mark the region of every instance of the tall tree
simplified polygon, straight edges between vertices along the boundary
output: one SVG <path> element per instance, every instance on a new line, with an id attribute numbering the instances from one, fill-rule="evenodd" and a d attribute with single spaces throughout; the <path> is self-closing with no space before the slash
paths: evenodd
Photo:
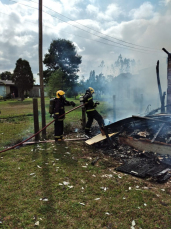
<path id="1" fill-rule="evenodd" d="M 12 78 L 12 73 L 8 71 L 4 71 L 6 72 L 2 72 L 0 75 L 0 79 L 3 80 L 11 80 Z"/>
<path id="2" fill-rule="evenodd" d="M 23 101 L 24 98 L 24 91 L 28 91 L 33 88 L 34 83 L 33 72 L 32 74 L 31 68 L 28 61 L 24 60 L 22 60 L 21 58 L 17 60 L 15 70 L 14 68 L 14 73 L 12 79 L 12 80 L 18 88 L 19 92 L 19 95 Z"/>
<path id="3" fill-rule="evenodd" d="M 53 72 L 61 68 L 65 75 L 65 84 L 69 87 L 71 87 L 76 84 L 78 77 L 77 73 L 79 70 L 79 64 L 81 64 L 81 59 L 82 57 L 77 54 L 76 47 L 71 41 L 63 39 L 56 39 L 58 40 L 53 40 L 50 45 L 50 47 L 47 54 L 45 54 L 44 63 L 46 65 L 47 69 L 44 75 L 45 79 L 46 77 L 46 82 L 48 81 L 50 74 L 47 72 Z"/>
<path id="4" fill-rule="evenodd" d="M 47 84 L 47 88 L 46 89 L 50 98 L 54 96 L 55 95 L 57 90 L 65 90 L 64 85 L 65 84 L 64 79 L 65 75 L 63 71 L 60 69 L 57 70 L 51 74 L 51 75 Z"/>

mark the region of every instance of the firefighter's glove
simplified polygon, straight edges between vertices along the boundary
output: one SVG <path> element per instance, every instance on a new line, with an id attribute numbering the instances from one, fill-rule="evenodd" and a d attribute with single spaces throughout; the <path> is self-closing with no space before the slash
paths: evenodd
<path id="1" fill-rule="evenodd" d="M 76 104 L 72 101 L 70 103 L 74 108 Z"/>
<path id="2" fill-rule="evenodd" d="M 95 103 L 95 105 L 99 105 L 100 104 L 97 100 Z"/>

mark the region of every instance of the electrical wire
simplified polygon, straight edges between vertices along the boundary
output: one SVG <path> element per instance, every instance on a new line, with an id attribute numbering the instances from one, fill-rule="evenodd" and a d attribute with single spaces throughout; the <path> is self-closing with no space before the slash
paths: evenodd
<path id="1" fill-rule="evenodd" d="M 145 48 L 151 50 L 155 51 L 154 50 L 162 51 L 159 49 L 153 48 L 145 46 L 138 45 L 133 43 L 122 40 L 108 35 L 101 32 L 93 29 L 76 21 L 62 14 L 61 14 L 54 10 L 44 5 L 43 5 L 44 7 L 64 17 L 70 20 L 71 21 L 72 21 L 78 24 L 91 30 L 95 32 L 97 32 L 103 35 L 119 41 L 129 44 L 140 47 Z M 32 2 L 37 4 L 38 3 L 31 0 L 28 1 L 31 2 Z"/>
<path id="2" fill-rule="evenodd" d="M 74 35 L 74 36 L 86 39 L 92 41 L 106 45 L 114 47 L 117 47 L 123 49 L 131 50 L 132 52 L 132 49 L 128 48 L 122 47 L 115 45 L 110 44 L 95 40 L 88 38 L 86 38 L 82 36 L 72 33 L 70 33 L 70 35 Z M 146 55 L 152 54 L 150 52 L 146 52 L 134 50 L 135 51 L 136 51 L 143 54 L 148 54 Z M 43 25 L 43 27 L 46 27 L 51 29 L 54 30 L 54 28 L 46 25 Z M 30 22 L 32 21 L 24 20 L 27 21 L 29 23 L 31 23 L 35 25 L 35 22 Z M 0 13 L 1 14 L 10 15 L 2 12 L 1 12 Z"/>
<path id="3" fill-rule="evenodd" d="M 151 50 L 147 50 L 143 49 L 130 46 L 123 44 L 121 44 L 117 42 L 115 42 L 106 38 L 101 37 L 95 34 L 88 32 L 88 31 L 78 27 L 70 23 L 63 20 L 48 13 L 44 11 L 43 12 L 51 16 L 52 17 L 57 18 L 62 21 L 81 30 L 92 35 L 108 41 L 116 44 L 131 48 L 132 49 L 135 51 L 136 50 L 147 52 L 159 52 L 154 50 L 153 51 Z M 13 0 L 9 0 L 15 2 L 19 4 L 33 8 L 37 10 L 39 9 L 22 3 L 17 2 Z M 120 46 L 115 46 L 118 47 L 122 47 Z"/>

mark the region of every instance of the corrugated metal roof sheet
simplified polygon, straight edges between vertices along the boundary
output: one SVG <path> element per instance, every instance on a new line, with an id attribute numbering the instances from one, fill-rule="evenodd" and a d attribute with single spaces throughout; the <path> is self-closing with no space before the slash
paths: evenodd
<path id="1" fill-rule="evenodd" d="M 13 80 L 0 80 L 0 84 L 7 85 L 13 85 L 15 84 L 11 81 Z"/>

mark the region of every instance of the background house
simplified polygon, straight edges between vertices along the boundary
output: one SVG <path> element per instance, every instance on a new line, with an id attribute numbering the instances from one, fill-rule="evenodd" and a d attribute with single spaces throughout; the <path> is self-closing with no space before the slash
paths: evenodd
<path id="1" fill-rule="evenodd" d="M 18 90 L 14 83 L 10 80 L 0 80 L 0 96 L 6 97 L 8 96 L 10 97 L 12 93 L 14 93 L 16 98 L 17 96 L 18 98 Z"/>
<path id="2" fill-rule="evenodd" d="M 7 97 L 11 98 L 11 94 L 14 93 L 16 98 L 17 96 L 18 98 L 18 89 L 15 85 L 11 80 L 1 80 L 0 78 L 0 96 Z M 27 95 L 30 97 L 40 97 L 40 85 L 34 85 L 32 89 L 31 90 L 27 92 Z M 44 95 L 46 96 L 47 94 L 45 91 Z M 26 94 L 26 92 L 24 93 Z"/>

